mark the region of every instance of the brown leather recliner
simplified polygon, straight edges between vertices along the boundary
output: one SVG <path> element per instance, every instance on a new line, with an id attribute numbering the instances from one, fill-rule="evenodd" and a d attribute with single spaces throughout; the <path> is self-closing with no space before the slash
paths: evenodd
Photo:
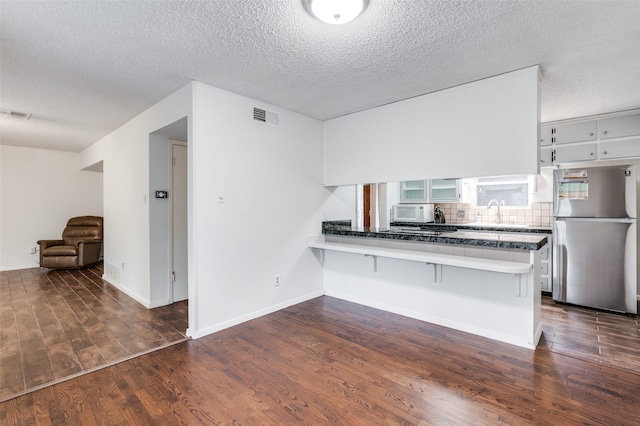
<path id="1" fill-rule="evenodd" d="M 103 236 L 103 218 L 96 216 L 82 216 L 69 219 L 66 227 L 63 232 L 61 240 L 41 240 L 37 242 L 40 247 L 40 266 L 48 268 L 75 269 L 81 268 L 92 264 L 98 262 L 100 258 Z"/>

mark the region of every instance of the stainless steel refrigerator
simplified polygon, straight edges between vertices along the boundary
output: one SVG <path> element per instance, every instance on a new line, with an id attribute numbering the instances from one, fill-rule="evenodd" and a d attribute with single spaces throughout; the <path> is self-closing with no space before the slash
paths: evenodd
<path id="1" fill-rule="evenodd" d="M 636 167 L 632 165 L 563 169 L 554 170 L 554 251 L 552 296 L 554 300 L 583 306 L 637 314 L 636 195 Z"/>

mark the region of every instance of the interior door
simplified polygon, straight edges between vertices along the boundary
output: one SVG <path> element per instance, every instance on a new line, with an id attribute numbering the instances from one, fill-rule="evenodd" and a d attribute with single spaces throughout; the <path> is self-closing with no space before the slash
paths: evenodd
<path id="1" fill-rule="evenodd" d="M 187 147 L 185 143 L 177 142 L 172 142 L 172 187 L 170 196 L 172 201 L 172 275 L 172 302 L 176 302 L 188 299 L 188 259 L 187 236 Z"/>
<path id="2" fill-rule="evenodd" d="M 364 227 L 368 229 L 371 225 L 371 185 L 363 185 L 363 201 L 364 209 L 363 207 L 364 223 Z"/>

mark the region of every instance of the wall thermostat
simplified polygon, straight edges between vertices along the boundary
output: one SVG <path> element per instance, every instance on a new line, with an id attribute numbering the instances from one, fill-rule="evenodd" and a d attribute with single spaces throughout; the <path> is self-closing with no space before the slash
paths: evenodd
<path id="1" fill-rule="evenodd" d="M 168 198 L 168 191 L 156 191 L 155 194 L 155 198 L 161 198 L 159 199 Z"/>

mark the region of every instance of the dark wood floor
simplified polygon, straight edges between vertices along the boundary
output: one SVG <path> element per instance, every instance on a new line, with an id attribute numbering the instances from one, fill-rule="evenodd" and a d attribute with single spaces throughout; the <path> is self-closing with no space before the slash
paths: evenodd
<path id="1" fill-rule="evenodd" d="M 619 314 L 557 303 L 549 297 L 543 297 L 542 307 L 543 335 L 538 348 L 540 348 L 610 366 L 640 373 L 640 323 L 637 316 Z"/>
<path id="2" fill-rule="evenodd" d="M 320 297 L 197 340 L 184 342 L 0 404 L 0 424 L 272 424 L 276 425 L 332 423 L 350 425 L 406 424 L 487 425 L 582 425 L 640 425 L 640 373 L 560 354 L 547 347 L 534 351 L 486 339 L 328 297 Z"/>
<path id="3" fill-rule="evenodd" d="M 101 264 L 81 270 L 53 270 L 37 268 L 14 271 L 0 272 L 0 401 L 37 387 L 107 365 L 143 352 L 185 339 L 184 333 L 187 327 L 187 302 L 182 302 L 168 307 L 149 310 L 101 279 L 103 271 Z"/>

